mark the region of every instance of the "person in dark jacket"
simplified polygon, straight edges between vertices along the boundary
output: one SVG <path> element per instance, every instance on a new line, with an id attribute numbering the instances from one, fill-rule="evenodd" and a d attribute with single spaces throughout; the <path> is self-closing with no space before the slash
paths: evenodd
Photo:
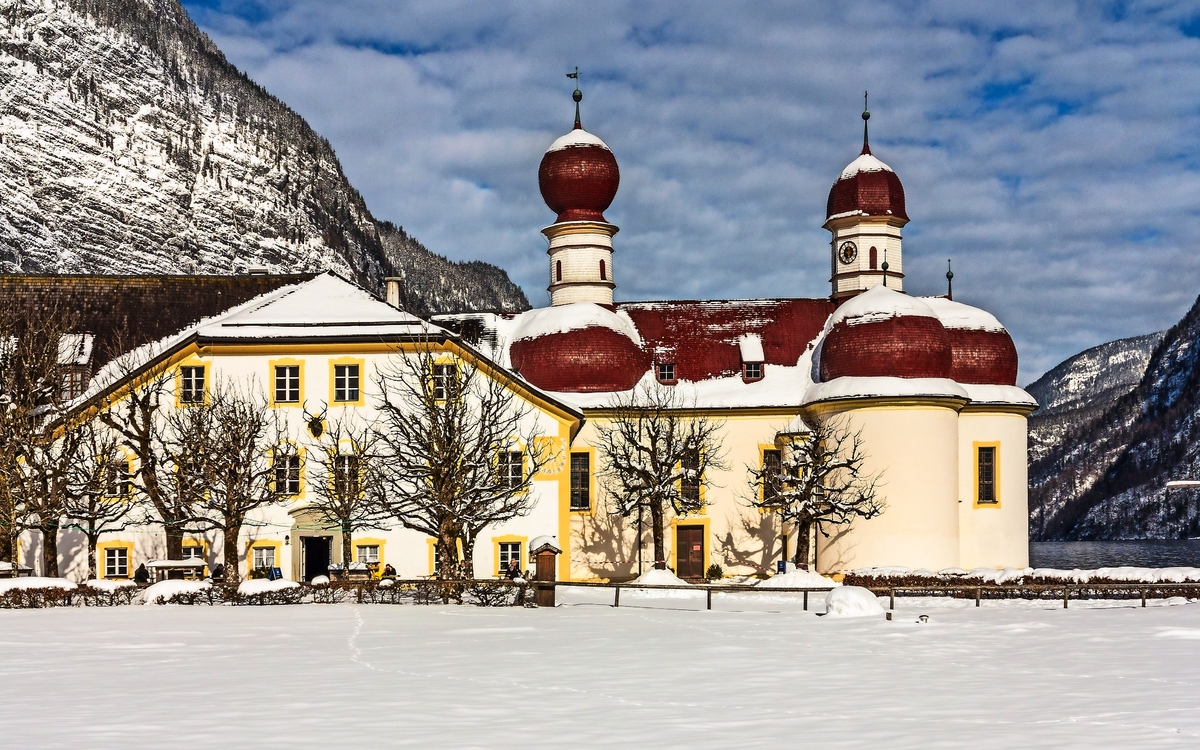
<path id="1" fill-rule="evenodd" d="M 397 574 L 395 568 L 390 564 L 385 564 L 381 578 L 395 578 Z"/>
<path id="2" fill-rule="evenodd" d="M 149 582 L 150 575 L 144 563 L 142 563 L 136 570 L 134 576 L 134 581 L 138 584 L 145 584 Z"/>
<path id="3" fill-rule="evenodd" d="M 518 560 L 512 559 L 503 573 L 508 579 L 512 580 L 523 577 L 522 572 L 520 569 Z"/>
<path id="4" fill-rule="evenodd" d="M 211 580 L 215 582 L 223 582 L 226 576 L 224 564 L 219 562 L 211 571 Z"/>

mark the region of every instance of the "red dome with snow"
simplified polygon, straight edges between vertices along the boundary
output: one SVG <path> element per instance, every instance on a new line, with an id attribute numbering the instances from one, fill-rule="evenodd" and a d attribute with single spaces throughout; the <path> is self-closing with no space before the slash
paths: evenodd
<path id="1" fill-rule="evenodd" d="M 1018 355 L 1010 335 L 994 316 L 980 309 L 942 298 L 926 298 L 925 302 L 932 308 L 947 331 L 952 350 L 951 378 L 960 383 L 999 385 L 1015 385 L 1018 371 Z"/>
<path id="2" fill-rule="evenodd" d="M 538 177 L 541 194 L 548 207 L 557 214 L 556 222 L 577 221 L 606 221 L 603 212 L 611 205 L 619 186 L 619 170 L 615 157 L 603 141 L 577 125 L 575 129 L 556 140 L 546 152 L 540 164 Z"/>
<path id="3" fill-rule="evenodd" d="M 844 216 L 890 216 L 908 222 L 903 187 L 898 177 L 890 167 L 872 155 L 868 146 L 864 145 L 863 153 L 846 167 L 830 190 L 827 202 L 827 220 Z"/>
<path id="4" fill-rule="evenodd" d="M 612 392 L 632 389 L 651 367 L 651 355 L 643 350 L 637 329 L 628 317 L 595 304 L 580 303 L 533 310 L 522 314 L 514 331 L 509 353 L 511 364 L 527 381 L 545 390 L 563 392 Z"/>
<path id="5" fill-rule="evenodd" d="M 830 319 L 829 329 L 821 344 L 819 373 L 822 382 L 844 377 L 949 378 L 952 366 L 952 345 L 947 331 L 931 308 L 922 301 L 877 285 L 843 304 Z"/>

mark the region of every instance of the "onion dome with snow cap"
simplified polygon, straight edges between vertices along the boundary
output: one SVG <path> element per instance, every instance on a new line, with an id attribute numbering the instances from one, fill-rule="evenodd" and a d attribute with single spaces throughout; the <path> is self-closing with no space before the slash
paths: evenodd
<path id="1" fill-rule="evenodd" d="M 820 349 L 819 374 L 822 382 L 845 377 L 949 378 L 951 373 L 952 347 L 948 333 L 931 307 L 926 302 L 881 286 L 875 286 L 841 305 L 831 316 Z"/>
<path id="2" fill-rule="evenodd" d="M 582 95 L 578 88 L 574 92 L 576 111 L 574 129 L 553 142 L 542 158 L 538 175 L 540 192 L 547 206 L 557 214 L 556 222 L 585 221 L 607 222 L 602 212 L 610 206 L 618 190 L 620 178 L 618 165 L 612 152 L 602 140 L 582 128 L 578 108 Z"/>
<path id="3" fill-rule="evenodd" d="M 999 321 L 991 313 L 942 297 L 923 298 L 933 310 L 947 331 L 952 349 L 951 378 L 960 383 L 1015 386 L 1018 370 L 1018 354 L 1010 335 Z"/>
<path id="4" fill-rule="evenodd" d="M 631 390 L 651 367 L 651 356 L 644 350 L 636 327 L 628 316 L 591 303 L 575 303 L 529 311 L 522 314 L 514 331 L 509 351 L 511 365 L 527 381 L 542 389 L 559 392 L 610 392 Z"/>
<path id="5" fill-rule="evenodd" d="M 827 203 L 827 220 L 848 216 L 878 216 L 893 217 L 907 223 L 909 219 L 906 212 L 904 190 L 899 178 L 891 167 L 872 155 L 868 140 L 866 122 L 870 116 L 869 111 L 864 111 L 864 143 L 860 155 L 843 170 L 829 192 Z"/>

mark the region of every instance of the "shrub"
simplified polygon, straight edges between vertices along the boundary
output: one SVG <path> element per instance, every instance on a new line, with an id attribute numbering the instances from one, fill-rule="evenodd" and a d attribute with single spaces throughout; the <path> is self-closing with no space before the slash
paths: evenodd
<path id="1" fill-rule="evenodd" d="M 708 568 L 705 576 L 707 580 L 719 580 L 724 578 L 724 572 L 722 566 L 716 563 L 712 563 Z"/>

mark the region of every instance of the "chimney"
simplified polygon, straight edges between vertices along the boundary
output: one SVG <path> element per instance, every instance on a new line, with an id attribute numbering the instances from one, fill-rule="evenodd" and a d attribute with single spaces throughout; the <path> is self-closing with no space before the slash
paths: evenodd
<path id="1" fill-rule="evenodd" d="M 402 277 L 385 277 L 386 287 L 386 303 L 398 309 L 401 309 L 401 287 Z"/>

